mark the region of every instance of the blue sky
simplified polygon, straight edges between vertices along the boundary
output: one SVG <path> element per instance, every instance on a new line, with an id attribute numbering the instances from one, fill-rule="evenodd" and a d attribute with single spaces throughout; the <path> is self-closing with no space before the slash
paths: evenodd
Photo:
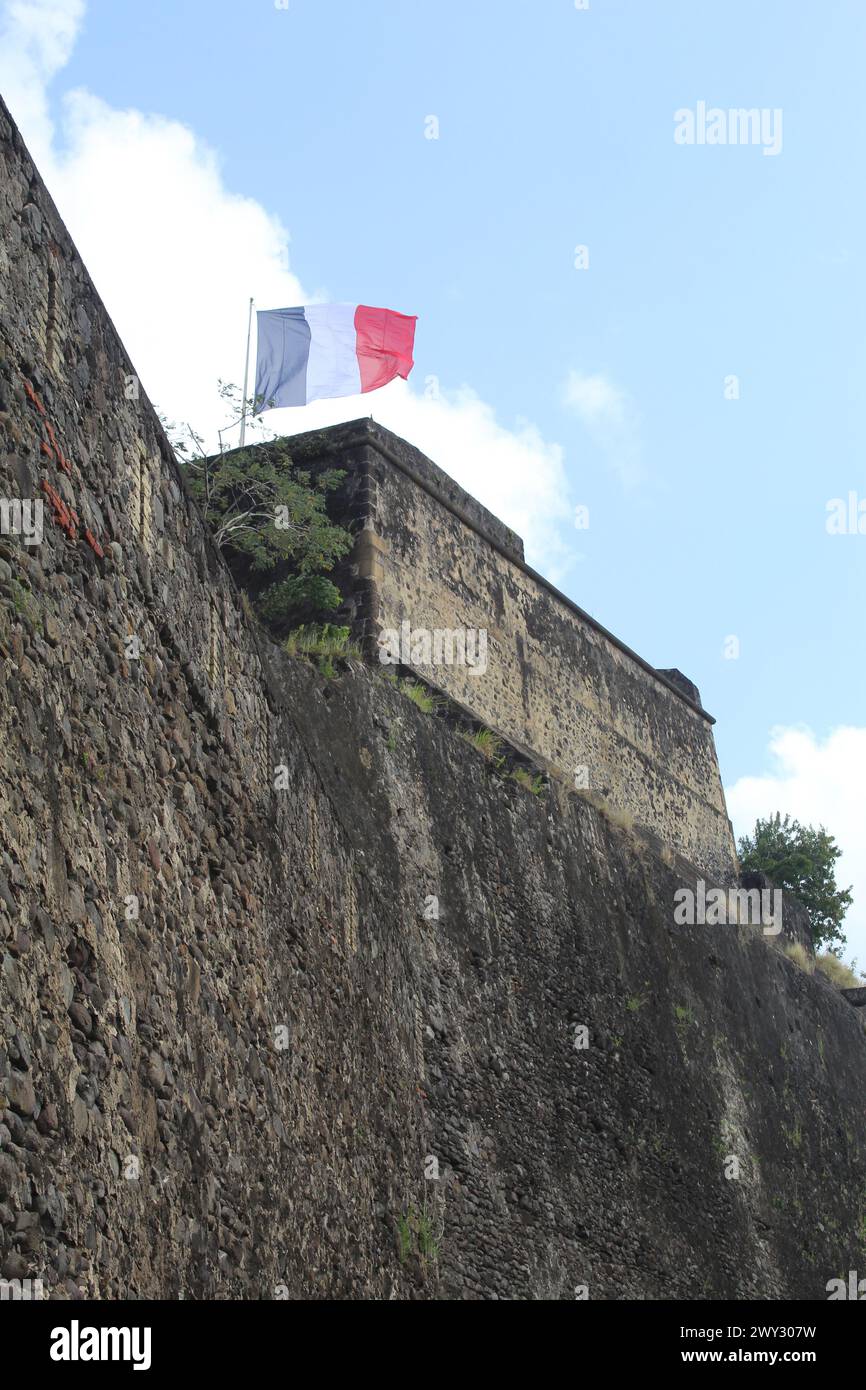
<path id="1" fill-rule="evenodd" d="M 827 503 L 852 491 L 865 500 L 864 450 L 863 71 L 866 7 L 858 0 L 819 6 L 785 0 L 594 0 L 582 11 L 570 0 L 367 0 L 289 0 L 149 0 L 148 5 L 42 0 L 24 47 L 32 81 L 9 100 L 157 405 L 183 415 L 185 378 L 204 338 L 212 340 L 223 377 L 240 379 L 246 297 L 272 308 L 285 293 L 384 305 L 419 316 L 413 393 L 391 405 L 365 398 L 330 419 L 372 412 L 432 451 L 438 461 L 528 536 L 531 561 L 656 666 L 679 666 L 697 685 L 715 717 L 721 766 L 738 830 L 777 805 L 836 832 L 866 900 L 864 650 L 865 535 L 828 535 Z M 700 103 L 782 111 L 782 150 L 770 156 L 758 145 L 677 145 L 674 112 Z M 217 306 L 219 332 L 203 330 L 191 285 L 201 261 L 201 293 Z M 866 914 L 858 909 L 850 936 L 866 965 Z M 282 430 L 319 423 L 313 408 L 275 421 Z M 169 380 L 159 343 L 168 334 L 179 346 Z M 418 404 L 429 378 L 438 378 L 443 403 Z M 578 502 L 590 506 L 590 529 L 577 532 L 571 520 Z M 588 247 L 589 269 L 575 269 L 576 245 Z M 725 399 L 728 376 L 738 377 L 739 399 Z M 439 139 L 424 138 L 429 116 L 438 118 Z M 728 637 L 740 642 L 736 660 L 723 656 Z"/>

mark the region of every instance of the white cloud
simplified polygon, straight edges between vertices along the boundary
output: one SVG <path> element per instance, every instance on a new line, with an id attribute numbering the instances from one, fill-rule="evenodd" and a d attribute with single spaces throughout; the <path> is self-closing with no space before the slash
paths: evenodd
<path id="1" fill-rule="evenodd" d="M 772 730 L 768 754 L 775 765 L 773 770 L 758 776 L 742 777 L 726 793 L 728 810 L 738 836 L 752 832 L 757 817 L 765 818 L 777 811 L 787 813 L 804 824 L 823 825 L 844 852 L 837 864 L 837 883 L 842 887 L 853 886 L 854 903 L 842 927 L 848 938 L 847 956 L 857 956 L 860 968 L 866 968 L 866 776 L 866 727 L 838 727 L 822 743 L 809 728 L 777 728 Z"/>
<path id="2" fill-rule="evenodd" d="M 217 398 L 217 378 L 242 381 L 249 295 L 265 303 L 303 303 L 305 290 L 288 266 L 287 233 L 278 220 L 252 199 L 237 196 L 225 187 L 216 155 L 181 123 L 134 111 L 116 111 L 88 93 L 76 90 L 64 99 L 65 154 L 51 162 L 48 184 L 152 400 L 171 418 L 189 422 L 211 438 L 224 417 Z"/>
<path id="3" fill-rule="evenodd" d="M 226 188 L 216 154 L 184 124 L 158 115 L 114 109 L 86 90 L 69 91 L 60 101 L 59 140 L 52 129 L 46 95 L 48 84 L 68 59 L 84 16 L 84 0 L 7 0 L 1 11 L 0 86 L 152 401 L 172 420 L 189 422 L 213 444 L 227 416 L 217 394 L 217 379 L 242 382 L 249 295 L 263 308 L 314 301 L 289 265 L 287 231 L 263 206 Z M 423 450 L 526 539 L 529 559 L 563 575 L 570 559 L 556 532 L 569 513 L 561 450 L 520 419 L 510 428 L 497 421 L 491 408 L 466 387 L 430 400 L 398 382 L 380 393 L 267 416 L 269 426 L 289 433 L 370 413 Z"/>
<path id="4" fill-rule="evenodd" d="M 53 76 L 68 62 L 84 18 L 85 0 L 7 0 L 0 15 L 0 89 L 22 132 L 32 156 L 41 166 L 50 154 L 53 133 L 48 113 L 47 86 Z"/>
<path id="5" fill-rule="evenodd" d="M 573 410 L 621 480 L 627 486 L 633 486 L 644 477 L 639 415 L 636 407 L 627 393 L 600 373 L 590 374 L 572 369 L 565 383 L 563 397 L 565 404 Z"/>

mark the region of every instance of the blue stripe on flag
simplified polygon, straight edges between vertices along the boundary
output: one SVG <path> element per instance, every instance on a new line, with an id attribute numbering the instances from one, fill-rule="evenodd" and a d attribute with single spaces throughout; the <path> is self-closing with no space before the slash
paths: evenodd
<path id="1" fill-rule="evenodd" d="M 307 403 L 307 368 L 310 350 L 311 332 L 302 307 L 257 312 L 257 358 L 255 395 L 263 397 L 256 409 L 256 414 L 271 407 L 302 406 Z"/>

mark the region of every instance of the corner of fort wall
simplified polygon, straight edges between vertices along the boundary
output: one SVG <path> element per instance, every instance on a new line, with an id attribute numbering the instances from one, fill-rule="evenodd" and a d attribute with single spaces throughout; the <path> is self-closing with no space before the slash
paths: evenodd
<path id="1" fill-rule="evenodd" d="M 521 539 L 418 450 L 368 419 L 294 438 L 293 448 L 300 459 L 337 464 L 348 473 L 336 508 L 357 532 L 354 553 L 340 577 L 354 633 L 374 655 L 386 634 L 403 634 L 401 662 L 515 747 L 651 831 L 703 869 L 721 878 L 732 874 L 737 860 L 725 803 L 709 714 L 702 708 L 696 688 L 677 671 L 656 671 L 526 564 Z M 453 659 L 426 659 L 423 634 L 484 634 L 484 662 Z M 412 634 L 423 635 L 413 649 Z"/>

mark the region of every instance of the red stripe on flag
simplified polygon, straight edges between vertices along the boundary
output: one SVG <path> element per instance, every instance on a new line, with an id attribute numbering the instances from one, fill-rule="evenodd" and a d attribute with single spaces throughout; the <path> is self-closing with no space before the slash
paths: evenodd
<path id="1" fill-rule="evenodd" d="M 356 349 L 360 370 L 362 394 L 380 388 L 398 376 L 406 380 L 414 365 L 413 352 L 417 316 L 406 316 L 390 310 L 359 305 L 355 311 Z"/>

